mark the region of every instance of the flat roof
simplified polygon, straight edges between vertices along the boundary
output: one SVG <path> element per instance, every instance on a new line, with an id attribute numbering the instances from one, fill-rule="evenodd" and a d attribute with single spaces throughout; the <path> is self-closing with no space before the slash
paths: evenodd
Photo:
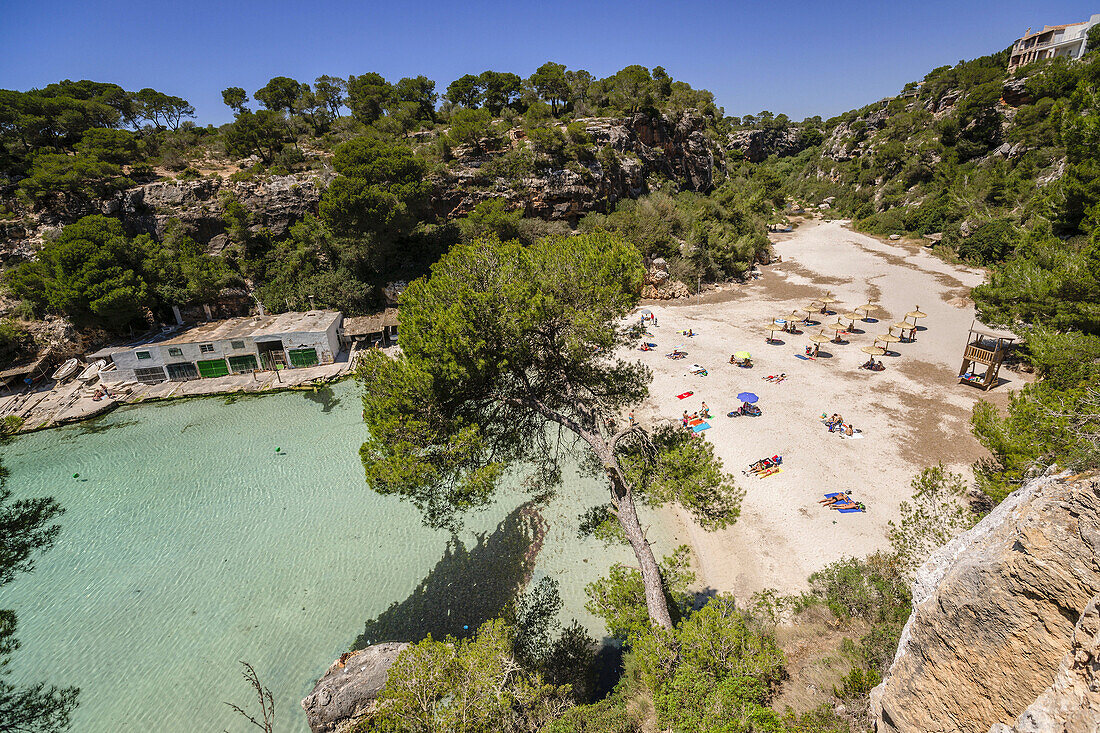
<path id="1" fill-rule="evenodd" d="M 381 332 L 386 328 L 399 325 L 398 308 L 389 308 L 382 312 L 366 316 L 346 318 L 343 323 L 344 333 L 349 336 L 363 335 Z"/>
<path id="2" fill-rule="evenodd" d="M 1074 23 L 1057 25 L 1053 26 L 1046 26 L 1041 30 L 1028 33 L 1016 40 L 1018 41 L 1023 40 L 1052 31 L 1066 29 L 1072 27 L 1086 24 L 1089 21 L 1082 21 Z"/>
<path id="3" fill-rule="evenodd" d="M 208 322 L 191 327 L 167 339 L 154 342 L 161 345 L 186 344 L 279 334 L 302 332 L 325 332 L 342 315 L 339 311 L 315 310 L 306 312 L 293 312 L 271 315 L 258 315 Z"/>

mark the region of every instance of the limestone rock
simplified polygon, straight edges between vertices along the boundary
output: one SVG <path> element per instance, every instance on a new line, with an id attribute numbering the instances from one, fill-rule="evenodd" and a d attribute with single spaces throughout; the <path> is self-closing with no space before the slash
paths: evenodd
<path id="1" fill-rule="evenodd" d="M 1074 640 L 1074 630 L 1083 611 L 1100 589 L 1100 479 L 1096 475 L 1039 477 L 1012 494 L 973 528 L 935 552 L 917 572 L 913 585 L 914 610 L 904 629 L 893 664 L 882 683 L 871 692 L 871 711 L 877 733 L 983 733 L 998 723 L 1018 717 L 1053 682 L 1060 663 Z M 1080 634 L 1082 649 L 1091 644 Z"/>
<path id="2" fill-rule="evenodd" d="M 398 656 L 410 644 L 398 642 L 387 642 L 373 645 L 351 653 L 333 663 L 319 681 L 309 696 L 302 700 L 301 705 L 306 712 L 307 721 L 312 733 L 342 733 L 351 729 L 355 723 L 368 709 L 386 683 L 389 669 Z"/>
<path id="3" fill-rule="evenodd" d="M 704 119 L 697 111 L 689 110 L 679 115 L 657 116 L 638 114 L 628 119 L 608 118 L 582 118 L 575 121 L 582 124 L 594 147 L 604 152 L 582 164 L 572 163 L 570 167 L 539 171 L 517 179 L 502 176 L 487 180 L 482 168 L 492 160 L 529 144 L 521 130 L 510 131 L 505 149 L 485 151 L 484 146 L 463 146 L 452 149 L 456 161 L 449 169 L 433 175 L 433 208 L 438 216 L 451 219 L 465 216 L 481 202 L 494 199 L 504 200 L 509 210 L 523 211 L 526 216 L 573 222 L 588 212 L 606 212 L 622 199 L 639 197 L 648 191 L 649 175 L 659 174 L 676 181 L 686 190 L 707 191 L 712 187 L 716 158 L 706 137 Z"/>
<path id="4" fill-rule="evenodd" d="M 990 733 L 1094 733 L 1100 729 L 1100 611 L 1098 607 L 1100 596 L 1094 596 L 1084 610 L 1073 631 L 1072 646 L 1064 657 L 1052 684 L 1017 719 L 1014 725 L 996 724 L 990 729 Z"/>
<path id="5" fill-rule="evenodd" d="M 769 129 L 738 130 L 729 134 L 727 138 L 728 149 L 742 151 L 747 161 L 756 163 L 764 161 L 772 154 L 782 157 L 794 155 L 806 147 L 802 141 L 802 133 L 800 129 L 795 127 L 790 127 L 784 130 Z"/>
<path id="6" fill-rule="evenodd" d="M 1010 79 L 1005 81 L 1002 88 L 1002 98 L 1006 104 L 1015 107 L 1031 103 L 1033 100 L 1032 96 L 1026 89 L 1027 78 L 1022 79 Z"/>

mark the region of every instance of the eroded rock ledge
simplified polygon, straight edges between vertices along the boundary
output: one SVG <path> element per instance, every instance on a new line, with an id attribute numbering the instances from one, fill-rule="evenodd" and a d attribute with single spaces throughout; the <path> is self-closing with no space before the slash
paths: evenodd
<path id="1" fill-rule="evenodd" d="M 1096 731 L 1100 726 L 1095 697 L 1096 597 L 1100 590 L 1100 476 L 1089 475 L 1038 478 L 1014 493 L 972 529 L 936 552 L 919 571 L 913 587 L 914 611 L 905 628 L 894 662 L 882 684 L 871 692 L 871 710 L 878 733 L 975 733 L 1015 731 Z M 1035 704 L 1034 721 L 1046 721 L 1036 727 L 1025 720 L 1012 729 L 1003 725 L 1024 715 Z M 1092 701 L 1084 708 L 1083 696 Z"/>

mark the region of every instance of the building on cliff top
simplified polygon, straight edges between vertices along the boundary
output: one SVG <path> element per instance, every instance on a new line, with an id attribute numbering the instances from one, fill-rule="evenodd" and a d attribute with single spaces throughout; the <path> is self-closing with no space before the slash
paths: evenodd
<path id="1" fill-rule="evenodd" d="M 209 322 L 159 337 L 141 344 L 105 348 L 86 356 L 87 360 L 108 359 L 115 367 L 99 373 L 102 381 L 133 381 L 155 383 L 223 376 L 227 374 L 331 364 L 341 351 L 339 335 L 344 316 L 338 311 L 315 310 L 306 312 L 260 315 Z"/>
<path id="2" fill-rule="evenodd" d="M 1056 58 L 1079 59 L 1085 54 L 1088 31 L 1100 22 L 1100 14 L 1093 14 L 1088 20 L 1076 23 L 1052 26 L 1044 26 L 1041 31 L 1033 32 L 1029 29 L 1022 37 L 1016 40 L 1012 46 L 1008 70 L 1012 72 L 1019 67 L 1032 62 Z"/>

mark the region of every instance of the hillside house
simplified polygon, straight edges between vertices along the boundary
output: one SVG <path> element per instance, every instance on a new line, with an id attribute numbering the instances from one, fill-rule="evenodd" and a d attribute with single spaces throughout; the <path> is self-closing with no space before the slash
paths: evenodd
<path id="1" fill-rule="evenodd" d="M 1078 59 L 1084 56 L 1088 32 L 1093 26 L 1100 22 L 1100 14 L 1093 14 L 1089 20 L 1077 23 L 1053 26 L 1046 26 L 1040 31 L 1032 33 L 1030 27 L 1023 37 L 1016 40 L 1012 47 L 1008 69 L 1010 73 L 1019 67 L 1034 61 L 1057 58 Z"/>

